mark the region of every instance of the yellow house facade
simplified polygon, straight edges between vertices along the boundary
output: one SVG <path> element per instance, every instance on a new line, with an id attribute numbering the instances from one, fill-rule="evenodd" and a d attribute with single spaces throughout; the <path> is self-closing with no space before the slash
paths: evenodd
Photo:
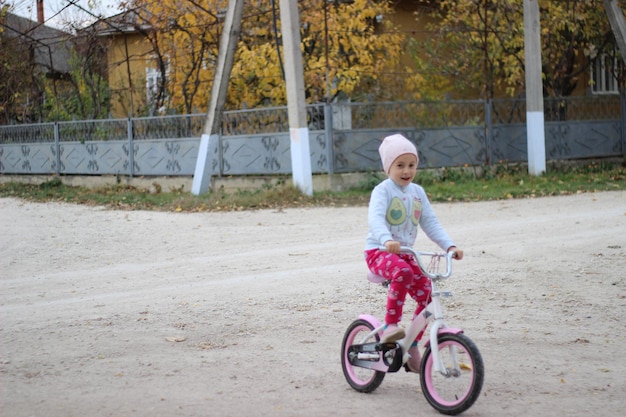
<path id="1" fill-rule="evenodd" d="M 151 69 L 153 65 L 153 50 L 145 35 L 151 28 L 141 23 L 136 14 L 132 10 L 98 22 L 96 29 L 99 38 L 103 39 L 107 46 L 107 76 L 111 94 L 111 115 L 115 118 L 120 118 L 144 116 L 150 113 L 148 85 L 154 73 Z"/>

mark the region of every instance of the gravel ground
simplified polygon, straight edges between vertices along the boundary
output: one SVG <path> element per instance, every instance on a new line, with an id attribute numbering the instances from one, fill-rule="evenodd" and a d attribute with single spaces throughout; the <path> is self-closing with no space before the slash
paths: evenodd
<path id="1" fill-rule="evenodd" d="M 342 375 L 339 353 L 344 330 L 361 312 L 383 317 L 385 290 L 367 282 L 362 250 L 366 231 L 366 207 L 317 208 L 197 214 L 107 210 L 103 208 L 50 203 L 40 204 L 0 198 L 0 415 L 10 417 L 53 416 L 291 416 L 438 415 L 421 395 L 418 376 L 402 372 L 390 374 L 373 394 L 360 394 L 350 388 Z M 482 396 L 464 416 L 559 416 L 622 415 L 626 406 L 626 361 L 622 344 L 626 342 L 626 192 L 618 191 L 548 198 L 434 205 L 442 223 L 466 254 L 464 261 L 455 262 L 453 278 L 444 285 L 455 294 L 446 304 L 448 324 L 464 328 L 481 350 L 487 371 Z M 422 234 L 416 246 L 421 249 L 434 249 Z"/>

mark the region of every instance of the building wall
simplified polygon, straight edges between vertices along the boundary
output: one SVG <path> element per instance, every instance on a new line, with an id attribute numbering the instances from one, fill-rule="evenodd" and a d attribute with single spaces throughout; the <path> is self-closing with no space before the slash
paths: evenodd
<path id="1" fill-rule="evenodd" d="M 399 29 L 407 35 L 419 41 L 426 39 L 429 35 L 427 27 L 437 22 L 425 12 L 434 6 L 426 6 L 418 2 L 409 0 L 405 0 L 397 3 L 395 7 L 395 13 L 389 17 L 392 22 L 399 27 Z M 416 68 L 410 54 L 406 53 L 401 61 L 411 68 Z M 416 19 L 419 14 L 419 20 Z"/>
<path id="2" fill-rule="evenodd" d="M 112 92 L 112 118 L 136 117 L 146 115 L 147 100 L 146 91 L 146 69 L 150 65 L 151 45 L 142 35 L 135 33 L 125 33 L 111 37 L 108 53 L 109 82 Z"/>

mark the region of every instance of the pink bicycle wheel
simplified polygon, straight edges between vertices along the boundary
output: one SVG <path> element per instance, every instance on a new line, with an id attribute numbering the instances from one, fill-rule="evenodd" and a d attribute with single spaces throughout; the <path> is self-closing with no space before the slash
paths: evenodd
<path id="1" fill-rule="evenodd" d="M 346 379 L 350 386 L 357 391 L 366 393 L 374 391 L 383 381 L 385 374 L 384 372 L 373 370 L 355 365 L 357 352 L 351 351 L 351 346 L 356 343 L 364 343 L 363 338 L 375 328 L 369 322 L 360 319 L 353 322 L 346 331 L 343 340 L 341 352 L 341 359 L 343 372 Z M 379 340 L 376 334 L 376 338 L 366 342 L 374 342 Z"/>
<path id="2" fill-rule="evenodd" d="M 433 356 L 430 346 L 426 351 L 422 360 L 420 378 L 423 392 L 428 402 L 442 414 L 455 415 L 462 413 L 472 406 L 479 396 L 482 388 L 484 377 L 484 367 L 481 355 L 475 344 L 464 334 L 447 334 L 440 337 L 438 345 L 440 357 L 446 368 L 445 374 L 434 370 Z"/>

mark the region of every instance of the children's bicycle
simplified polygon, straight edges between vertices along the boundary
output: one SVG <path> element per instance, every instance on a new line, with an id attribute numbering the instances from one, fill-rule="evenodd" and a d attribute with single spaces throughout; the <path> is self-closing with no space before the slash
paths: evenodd
<path id="1" fill-rule="evenodd" d="M 470 408 L 479 397 L 484 379 L 484 366 L 480 352 L 476 346 L 464 333 L 462 329 L 448 327 L 444 320 L 443 309 L 440 298 L 452 296 L 449 291 L 439 291 L 437 282 L 450 277 L 452 270 L 451 262 L 453 253 L 420 252 L 408 247 L 402 247 L 402 252 L 412 254 L 432 284 L 432 300 L 426 308 L 412 320 L 403 339 L 394 342 L 380 343 L 384 325 L 372 315 L 363 314 L 349 326 L 344 335 L 341 353 L 342 370 L 350 386 L 357 391 L 367 393 L 374 391 L 382 382 L 386 374 L 399 371 L 403 366 L 409 371 L 406 363 L 409 358 L 408 349 L 419 333 L 430 325 L 429 337 L 425 344 L 420 367 L 420 382 L 423 394 L 428 402 L 442 414 L 457 415 Z M 389 281 L 382 277 L 369 273 L 368 280 L 388 287 Z M 422 259 L 429 258 L 428 264 L 424 265 Z M 445 258 L 445 265 L 441 265 L 441 260 Z"/>

